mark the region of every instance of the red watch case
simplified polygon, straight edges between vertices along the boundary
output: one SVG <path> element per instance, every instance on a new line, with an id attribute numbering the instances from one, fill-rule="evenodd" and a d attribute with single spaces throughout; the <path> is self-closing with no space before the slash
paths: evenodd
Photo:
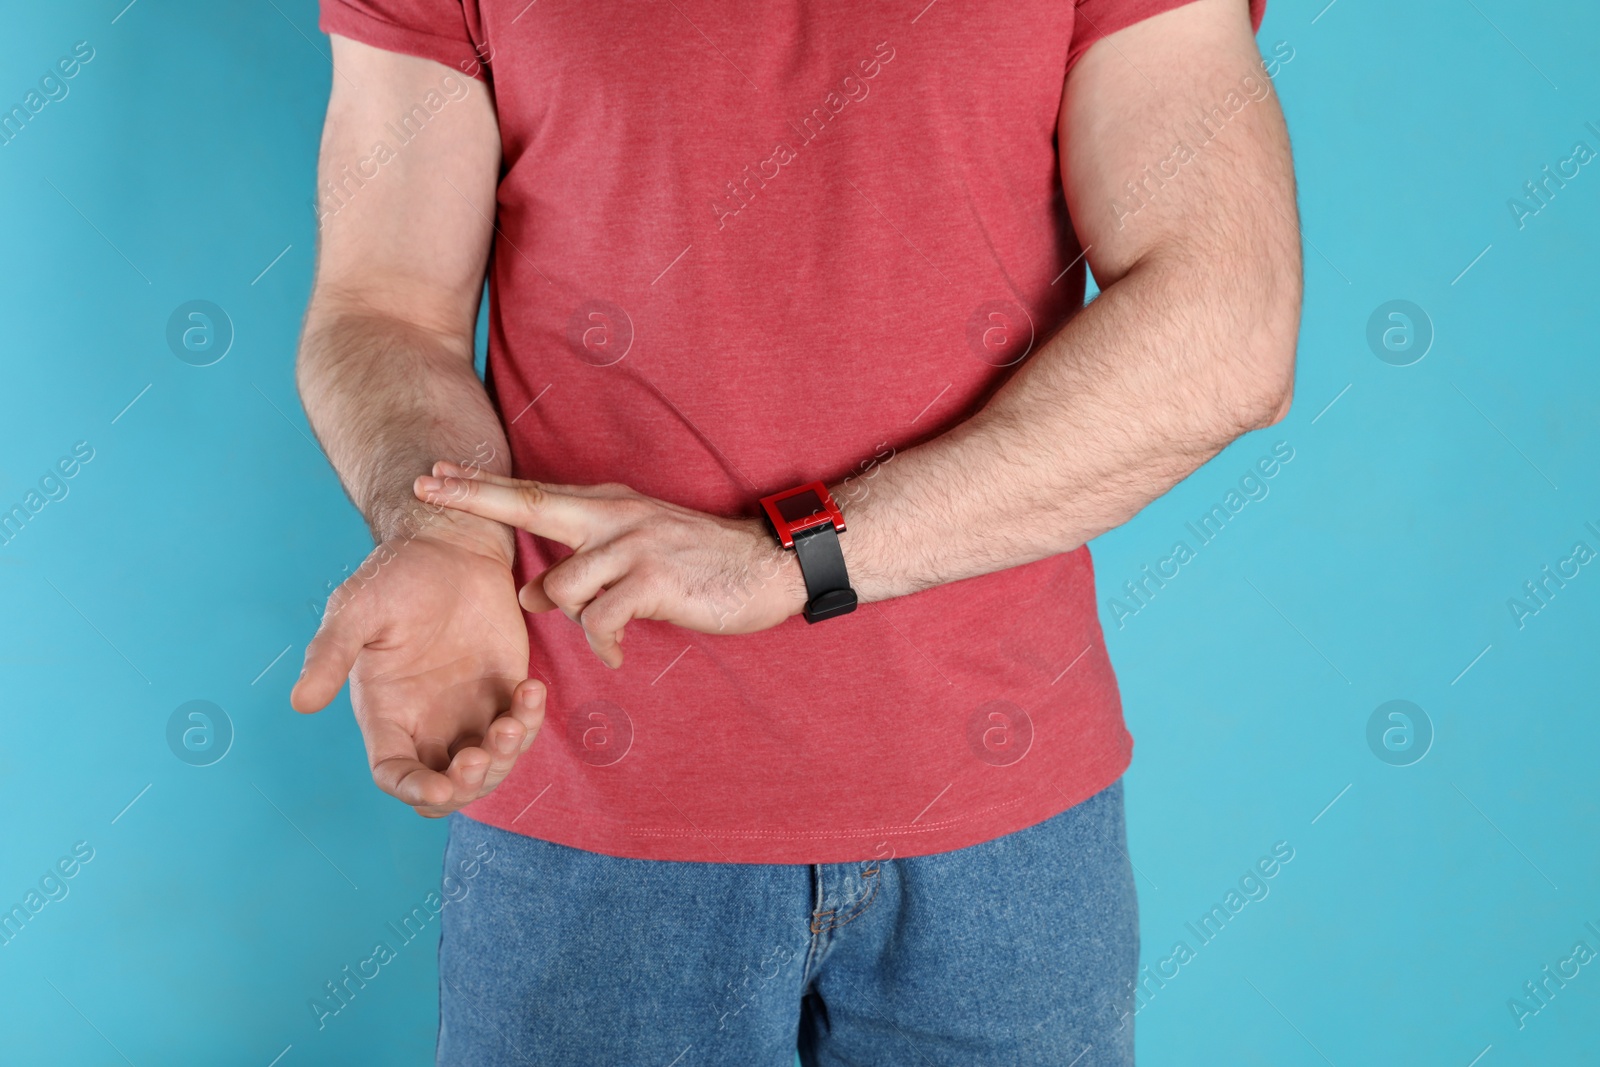
<path id="1" fill-rule="evenodd" d="M 794 534 L 831 522 L 837 532 L 845 532 L 846 526 L 842 513 L 823 482 L 814 481 L 762 498 L 760 502 L 770 524 L 785 549 L 794 549 Z"/>

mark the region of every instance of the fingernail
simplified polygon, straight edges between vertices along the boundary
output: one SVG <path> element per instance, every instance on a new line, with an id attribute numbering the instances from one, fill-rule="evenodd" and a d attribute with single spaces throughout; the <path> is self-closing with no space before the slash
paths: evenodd
<path id="1" fill-rule="evenodd" d="M 495 746 L 498 752 L 503 755 L 507 755 L 513 753 L 516 747 L 516 741 L 512 734 L 508 732 L 502 732 L 496 738 Z"/>
<path id="2" fill-rule="evenodd" d="M 542 701 L 544 690 L 529 687 L 523 690 L 521 694 L 521 701 L 524 707 L 531 708 L 537 708 Z"/>
<path id="3" fill-rule="evenodd" d="M 439 492 L 443 487 L 442 481 L 438 478 L 431 476 L 423 476 L 417 479 L 417 486 L 418 490 L 424 493 L 432 493 Z"/>

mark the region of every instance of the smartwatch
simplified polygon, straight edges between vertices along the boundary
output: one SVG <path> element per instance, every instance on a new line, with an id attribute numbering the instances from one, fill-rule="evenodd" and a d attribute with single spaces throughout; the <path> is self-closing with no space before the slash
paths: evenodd
<path id="1" fill-rule="evenodd" d="M 846 528 L 842 513 L 822 482 L 815 481 L 760 499 L 764 515 L 783 548 L 795 550 L 809 597 L 803 612 L 806 622 L 813 623 L 853 611 L 857 605 L 857 595 L 850 585 L 838 537 Z"/>

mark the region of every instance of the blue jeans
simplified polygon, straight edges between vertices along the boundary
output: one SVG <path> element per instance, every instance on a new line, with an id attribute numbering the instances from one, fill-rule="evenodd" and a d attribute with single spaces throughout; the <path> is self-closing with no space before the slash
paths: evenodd
<path id="1" fill-rule="evenodd" d="M 441 1014 L 437 1063 L 452 1065 L 551 1065 L 555 1067 L 793 1067 L 797 1051 L 804 1065 L 1012 1065 L 1078 1067 L 1133 1064 L 1132 995 L 1138 960 L 1137 901 L 1125 845 L 1121 780 L 1093 797 L 1033 827 L 975 846 L 937 855 L 825 865 L 761 865 L 673 862 L 606 857 L 493 828 L 458 814 L 451 816 L 445 869 L 460 878 L 461 862 L 482 861 L 443 916 L 440 952 Z"/>

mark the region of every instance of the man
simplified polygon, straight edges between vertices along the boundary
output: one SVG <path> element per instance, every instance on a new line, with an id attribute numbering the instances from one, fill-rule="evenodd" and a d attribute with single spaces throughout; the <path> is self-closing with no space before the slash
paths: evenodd
<path id="1" fill-rule="evenodd" d="M 1132 752 L 1097 617 L 1087 540 L 1126 521 L 1238 436 L 1282 419 L 1290 403 L 1301 269 L 1288 138 L 1252 35 L 1263 11 L 1240 0 L 1082 0 L 1072 3 L 528 3 L 524 0 L 323 0 L 335 69 L 321 159 L 319 264 L 299 357 L 299 385 L 310 420 L 379 543 L 367 565 L 334 595 L 291 699 L 302 712 L 328 705 L 347 678 L 377 785 L 426 816 L 452 815 L 446 865 L 469 889 L 446 916 L 441 945 L 440 1063 L 662 1064 L 989 1064 L 1130 1064 L 1138 935 L 1119 784 Z M 487 390 L 473 370 L 474 325 L 486 271 L 490 305 Z M 1083 308 L 1086 263 L 1103 291 Z"/>

